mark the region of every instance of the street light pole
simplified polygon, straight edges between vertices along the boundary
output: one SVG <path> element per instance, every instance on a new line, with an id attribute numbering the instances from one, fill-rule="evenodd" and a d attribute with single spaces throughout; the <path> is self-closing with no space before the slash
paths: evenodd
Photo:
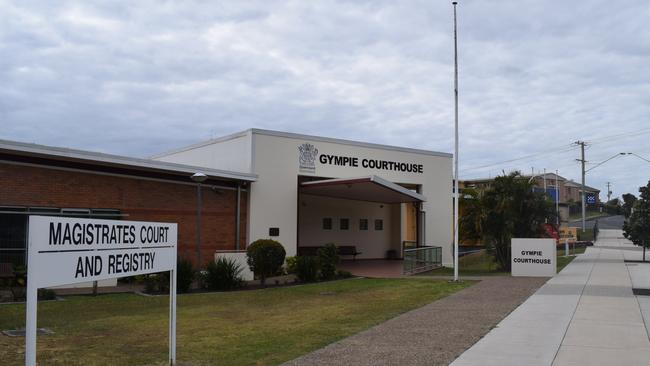
<path id="1" fill-rule="evenodd" d="M 196 240 L 195 247 L 197 258 L 197 267 L 201 268 L 201 248 L 200 250 L 201 242 L 201 220 L 202 202 L 202 198 L 201 183 L 205 181 L 208 177 L 202 173 L 198 172 L 191 176 L 192 180 L 197 183 L 197 210 L 196 233 Z"/>
<path id="2" fill-rule="evenodd" d="M 459 281 L 459 270 L 458 266 L 459 250 L 459 169 L 458 158 L 459 150 L 458 113 L 458 60 L 457 37 L 457 14 L 456 16 L 457 1 L 453 1 L 454 29 L 454 86 L 455 108 L 455 139 L 454 162 L 454 281 Z"/>

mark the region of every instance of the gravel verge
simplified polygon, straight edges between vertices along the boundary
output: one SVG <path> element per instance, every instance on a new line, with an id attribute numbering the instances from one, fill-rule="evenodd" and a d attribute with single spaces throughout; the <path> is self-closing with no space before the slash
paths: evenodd
<path id="1" fill-rule="evenodd" d="M 321 365 L 447 365 L 475 343 L 547 281 L 549 278 L 535 278 L 500 276 L 480 278 L 480 282 L 468 288 L 420 308 L 401 315 L 362 332 L 334 343 L 284 364 L 288 366 Z"/>

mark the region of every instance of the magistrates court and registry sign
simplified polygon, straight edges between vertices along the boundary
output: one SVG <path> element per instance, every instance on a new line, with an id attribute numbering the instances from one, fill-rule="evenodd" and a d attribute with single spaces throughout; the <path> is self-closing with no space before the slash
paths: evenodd
<path id="1" fill-rule="evenodd" d="M 30 216 L 29 223 L 26 346 L 26 365 L 35 365 L 36 347 L 36 309 L 38 288 L 49 287 L 159 272 L 171 271 L 170 280 L 170 364 L 175 362 L 175 324 L 177 233 L 177 223 L 167 223 L 36 216 Z"/>

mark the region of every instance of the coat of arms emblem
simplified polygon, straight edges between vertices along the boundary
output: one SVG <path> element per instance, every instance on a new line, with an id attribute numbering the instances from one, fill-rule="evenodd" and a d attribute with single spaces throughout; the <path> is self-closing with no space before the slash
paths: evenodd
<path id="1" fill-rule="evenodd" d="M 299 171 L 304 172 L 315 173 L 315 161 L 318 154 L 318 149 L 313 145 L 308 143 L 304 143 L 298 147 L 299 153 Z"/>

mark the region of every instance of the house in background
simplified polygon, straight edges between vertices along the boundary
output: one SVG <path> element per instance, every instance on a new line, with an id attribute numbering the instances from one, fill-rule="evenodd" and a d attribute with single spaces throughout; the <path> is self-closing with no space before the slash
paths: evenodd
<path id="1" fill-rule="evenodd" d="M 533 175 L 523 175 L 520 179 L 532 180 L 534 184 L 533 188 L 535 192 L 546 193 L 552 202 L 558 201 L 561 224 L 567 224 L 572 213 L 580 212 L 581 208 L 581 196 L 582 188 L 581 184 L 574 181 L 553 173 Z M 468 189 L 482 190 L 490 188 L 494 182 L 494 178 L 484 178 L 482 179 L 472 179 L 459 181 L 459 190 Z M 585 185 L 586 201 L 587 208 L 595 209 L 600 203 L 599 196 L 600 190 Z"/>

